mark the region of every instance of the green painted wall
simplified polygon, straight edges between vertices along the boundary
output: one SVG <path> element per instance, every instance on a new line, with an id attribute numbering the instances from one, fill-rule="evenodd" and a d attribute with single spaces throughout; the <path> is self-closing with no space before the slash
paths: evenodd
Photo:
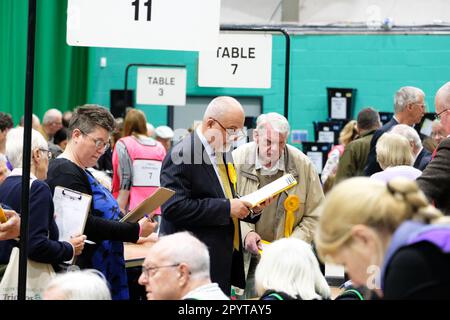
<path id="1" fill-rule="evenodd" d="M 363 108 L 370 105 L 381 111 L 393 111 L 393 97 L 398 88 L 408 85 L 420 87 L 425 93 L 429 112 L 434 112 L 434 95 L 437 89 L 444 83 L 450 80 L 450 35 L 307 35 L 294 37 L 293 41 L 292 62 L 291 99 L 289 120 L 293 128 L 304 128 L 309 130 L 310 141 L 313 137 L 312 120 L 325 120 L 328 115 L 327 96 L 326 87 L 357 88 L 354 117 Z"/>
<path id="2" fill-rule="evenodd" d="M 393 95 L 399 87 L 407 85 L 417 86 L 425 90 L 427 103 L 430 111 L 434 111 L 434 94 L 441 85 L 450 80 L 450 35 L 297 35 L 292 37 L 291 48 L 291 86 L 289 119 L 292 129 L 307 129 L 309 133 L 309 140 L 313 141 L 313 128 L 312 121 L 323 121 L 328 117 L 326 87 L 349 87 L 357 89 L 354 115 L 365 106 L 372 106 L 381 111 L 392 111 Z M 274 36 L 273 51 L 272 89 L 263 89 L 201 88 L 197 86 L 197 64 L 198 54 L 194 52 L 186 52 L 90 48 L 88 75 L 88 102 L 109 105 L 109 89 L 123 89 L 125 68 L 128 63 L 143 63 L 186 64 L 188 72 L 187 94 L 193 96 L 206 95 L 259 96 L 263 98 L 263 112 L 275 111 L 283 114 L 284 94 L 284 40 L 282 36 Z M 140 106 L 155 125 L 165 124 L 167 120 L 166 106 Z M 135 69 L 130 74 L 129 84 L 130 88 L 136 87 Z M 100 57 L 107 57 L 109 65 L 105 68 L 100 68 Z"/>
<path id="3" fill-rule="evenodd" d="M 262 97 L 264 112 L 274 111 L 283 113 L 284 107 L 284 86 L 285 46 L 283 37 L 275 36 L 273 40 L 272 89 L 207 88 L 198 87 L 198 52 L 185 52 L 154 50 L 135 50 L 100 48 L 91 48 L 89 57 L 88 102 L 109 106 L 110 102 L 110 89 L 124 89 L 125 70 L 128 64 L 135 63 L 186 65 L 187 71 L 187 96 L 216 96 L 220 95 L 241 96 L 253 96 Z M 150 122 L 156 126 L 167 123 L 167 106 L 150 106 L 138 105 L 137 108 L 142 109 Z M 136 68 L 131 68 L 129 75 L 129 89 L 136 89 Z M 107 68 L 101 68 L 100 64 L 101 57 L 107 57 Z"/>

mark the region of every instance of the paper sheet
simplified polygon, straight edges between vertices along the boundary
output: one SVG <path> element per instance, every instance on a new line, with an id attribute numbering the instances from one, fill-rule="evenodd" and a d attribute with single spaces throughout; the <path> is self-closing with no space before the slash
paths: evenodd
<path id="1" fill-rule="evenodd" d="M 294 178 L 292 174 L 286 174 L 278 179 L 256 191 L 248 195 L 240 197 L 240 199 L 251 203 L 253 207 L 263 202 L 269 198 L 282 192 L 296 185 L 297 183 L 296 179 Z"/>
<path id="2" fill-rule="evenodd" d="M 55 220 L 59 230 L 59 241 L 69 241 L 73 235 L 74 236 L 83 234 L 85 225 L 89 211 L 92 196 L 69 189 L 58 186 L 55 189 L 53 198 L 55 213 Z"/>

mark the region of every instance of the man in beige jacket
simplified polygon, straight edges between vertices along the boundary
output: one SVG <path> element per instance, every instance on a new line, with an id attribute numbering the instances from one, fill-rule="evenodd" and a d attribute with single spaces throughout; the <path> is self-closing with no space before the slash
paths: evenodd
<path id="1" fill-rule="evenodd" d="M 254 271 L 259 260 L 259 249 L 261 249 L 261 239 L 270 242 L 285 237 L 285 215 L 284 202 L 289 195 L 294 195 L 298 197 L 299 203 L 298 209 L 294 211 L 295 218 L 293 229 L 289 231 L 290 236 L 301 239 L 307 242 L 311 243 L 313 239 L 318 216 L 316 209 L 324 197 L 322 189 L 318 175 L 313 164 L 307 156 L 296 148 L 287 144 L 287 140 L 290 129 L 289 124 L 286 118 L 276 113 L 269 113 L 258 116 L 257 126 L 254 132 L 254 141 L 241 146 L 232 152 L 238 178 L 237 187 L 239 195 L 243 196 L 255 191 L 286 174 L 291 173 L 298 182 L 296 186 L 278 195 L 272 203 L 264 209 L 264 213 L 259 221 L 255 224 L 241 222 L 241 230 L 245 248 L 244 262 L 247 275 L 247 281 L 245 297 L 250 298 L 255 296 L 254 287 Z"/>

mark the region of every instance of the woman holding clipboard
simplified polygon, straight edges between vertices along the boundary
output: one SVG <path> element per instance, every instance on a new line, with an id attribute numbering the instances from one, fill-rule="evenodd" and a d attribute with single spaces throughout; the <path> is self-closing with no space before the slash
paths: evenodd
<path id="1" fill-rule="evenodd" d="M 140 236 L 148 236 L 157 225 L 146 218 L 141 219 L 138 223 L 122 223 L 118 221 L 121 213 L 119 206 L 109 190 L 103 187 L 86 169 L 94 166 L 99 158 L 109 146 L 110 135 L 114 128 L 114 118 L 108 110 L 96 105 L 86 105 L 76 109 L 69 124 L 68 143 L 64 152 L 56 159 L 50 163 L 47 181 L 53 193 L 55 186 L 60 186 L 84 193 L 92 196 L 91 209 L 86 222 L 85 233 L 90 241 L 95 241 L 94 245 L 87 245 L 85 251 L 77 260 L 77 265 L 83 268 L 95 268 L 104 274 L 110 285 L 113 299 L 129 299 L 129 295 L 123 250 L 123 242 L 137 242 Z"/>

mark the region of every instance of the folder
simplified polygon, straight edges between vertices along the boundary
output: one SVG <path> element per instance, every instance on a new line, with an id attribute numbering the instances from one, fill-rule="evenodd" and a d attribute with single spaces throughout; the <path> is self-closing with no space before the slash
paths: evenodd
<path id="1" fill-rule="evenodd" d="M 256 191 L 250 194 L 240 197 L 240 199 L 249 202 L 254 207 L 272 197 L 277 195 L 282 192 L 291 188 L 296 185 L 297 185 L 297 181 L 292 174 L 285 174 L 285 175 Z"/>
<path id="2" fill-rule="evenodd" d="M 89 214 L 92 196 L 70 189 L 59 186 L 56 186 L 54 193 L 53 200 L 55 212 L 55 221 L 59 230 L 59 241 L 69 241 L 74 236 L 83 234 L 88 214 Z"/>
<path id="3" fill-rule="evenodd" d="M 172 197 L 175 193 L 174 191 L 163 187 L 159 187 L 151 196 L 141 202 L 138 206 L 123 217 L 120 221 L 123 222 L 136 222 L 147 214 L 151 219 L 155 215 L 154 211 Z"/>

